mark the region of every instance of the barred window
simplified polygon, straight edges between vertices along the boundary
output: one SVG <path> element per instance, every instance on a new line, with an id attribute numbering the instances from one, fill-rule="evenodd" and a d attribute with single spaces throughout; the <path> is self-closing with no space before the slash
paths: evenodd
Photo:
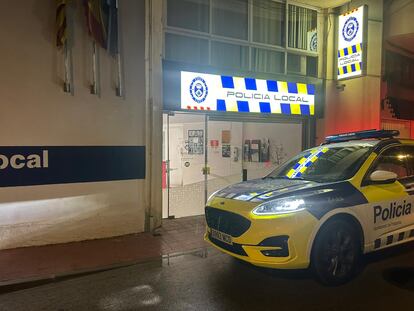
<path id="1" fill-rule="evenodd" d="M 288 10 L 288 47 L 300 49 L 305 50 L 312 50 L 311 39 L 312 35 L 316 33 L 317 25 L 317 11 L 293 5 L 289 5 Z"/>

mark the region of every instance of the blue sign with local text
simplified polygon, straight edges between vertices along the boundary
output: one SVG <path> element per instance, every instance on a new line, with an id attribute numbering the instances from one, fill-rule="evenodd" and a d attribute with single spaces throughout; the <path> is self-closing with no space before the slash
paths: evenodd
<path id="1" fill-rule="evenodd" d="M 2 146 L 0 149 L 0 187 L 57 184 L 108 181 L 138 179 L 145 179 L 145 146 Z"/>

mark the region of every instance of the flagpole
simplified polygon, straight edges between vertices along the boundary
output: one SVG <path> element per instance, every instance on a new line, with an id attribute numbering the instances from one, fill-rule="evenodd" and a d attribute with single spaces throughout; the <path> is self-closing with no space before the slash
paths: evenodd
<path id="1" fill-rule="evenodd" d="M 119 0 L 116 0 L 115 5 L 116 5 L 117 23 L 117 30 L 116 28 L 117 34 L 117 52 L 116 56 L 117 66 L 117 79 L 116 96 L 120 97 L 124 97 L 123 77 L 122 66 L 122 61 L 120 47 L 120 33 L 119 29 L 120 29 L 119 23 L 120 25 L 119 16 Z"/>
<path id="2" fill-rule="evenodd" d="M 98 74 L 98 60 L 99 62 L 98 54 L 98 50 L 97 45 L 95 40 L 92 40 L 92 83 L 90 87 L 90 93 L 95 95 L 99 95 L 99 91 Z"/>
<path id="3" fill-rule="evenodd" d="M 120 97 L 124 97 L 123 83 L 122 80 L 122 62 L 120 53 L 117 53 L 117 69 L 118 75 L 117 79 L 118 79 L 117 83 L 116 92 L 116 96 Z"/>
<path id="4" fill-rule="evenodd" d="M 67 41 L 65 41 L 64 46 L 64 78 L 63 91 L 67 93 L 71 93 L 72 92 L 71 87 L 71 69 L 70 52 Z"/>

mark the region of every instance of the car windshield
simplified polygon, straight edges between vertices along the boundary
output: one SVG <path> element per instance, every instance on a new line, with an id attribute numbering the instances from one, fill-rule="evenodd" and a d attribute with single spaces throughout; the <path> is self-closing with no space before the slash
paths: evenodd
<path id="1" fill-rule="evenodd" d="M 332 182 L 344 180 L 351 178 L 357 171 L 364 162 L 372 150 L 372 145 L 364 144 L 356 145 L 328 145 L 306 150 L 280 166 L 267 176 L 265 178 L 279 179 L 280 178 L 309 180 L 319 182 Z"/>

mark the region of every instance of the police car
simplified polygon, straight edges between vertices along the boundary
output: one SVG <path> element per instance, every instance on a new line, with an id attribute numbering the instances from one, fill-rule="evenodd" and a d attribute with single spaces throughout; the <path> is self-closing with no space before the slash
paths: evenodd
<path id="1" fill-rule="evenodd" d="M 280 166 L 264 178 L 239 183 L 218 191 L 209 198 L 205 210 L 207 227 L 205 239 L 221 251 L 257 266 L 285 269 L 299 269 L 311 267 L 321 282 L 330 285 L 344 284 L 355 275 L 362 254 L 414 240 L 414 215 L 412 207 L 414 200 L 414 141 L 395 138 L 400 132 L 392 130 L 373 130 L 343 134 L 327 137 L 325 143 L 320 146 L 303 152 Z"/>

